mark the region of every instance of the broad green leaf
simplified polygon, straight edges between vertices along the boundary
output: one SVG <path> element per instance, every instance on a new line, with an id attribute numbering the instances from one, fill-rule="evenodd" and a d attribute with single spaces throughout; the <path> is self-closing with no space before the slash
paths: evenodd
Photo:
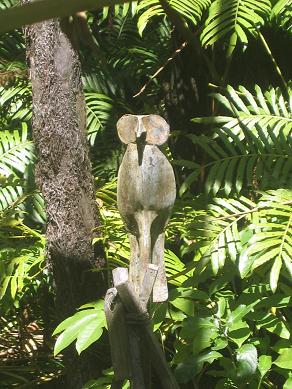
<path id="1" fill-rule="evenodd" d="M 275 351 L 279 354 L 280 354 L 284 351 L 290 347 L 290 339 L 280 339 L 280 340 L 276 342 L 274 346 L 271 348 Z"/>
<path id="2" fill-rule="evenodd" d="M 89 312 L 85 311 L 81 311 L 76 313 L 73 316 L 69 317 L 63 321 L 57 326 L 52 335 L 54 336 L 55 335 L 61 332 L 75 323 L 76 323 L 82 318 L 87 316 Z"/>
<path id="3" fill-rule="evenodd" d="M 189 316 L 192 316 L 194 313 L 194 303 L 191 299 L 181 298 L 180 297 L 173 300 L 169 301 L 171 305 L 175 306 L 177 308 Z"/>
<path id="4" fill-rule="evenodd" d="M 59 335 L 55 344 L 54 351 L 54 355 L 56 355 L 69 345 L 77 338 L 78 334 L 82 329 L 85 326 L 92 320 L 92 318 L 96 316 L 96 313 L 88 313 L 87 311 L 87 315 L 77 319 L 77 320 L 68 327 L 67 327 L 63 333 Z M 92 311 L 91 309 L 90 312 Z"/>
<path id="5" fill-rule="evenodd" d="M 217 317 L 222 318 L 224 316 L 226 308 L 226 299 L 223 297 L 219 297 L 217 304 L 218 308 L 218 310 L 216 314 Z"/>
<path id="6" fill-rule="evenodd" d="M 60 353 L 63 349 L 70 345 L 75 340 L 76 340 L 79 329 L 80 328 L 73 327 L 73 326 L 68 328 L 62 333 L 58 337 L 54 347 L 54 356 L 55 356 Z"/>
<path id="7" fill-rule="evenodd" d="M 285 382 L 283 388 L 284 389 L 292 389 L 292 376 L 290 376 Z"/>
<path id="8" fill-rule="evenodd" d="M 255 373 L 257 368 L 258 363 L 257 356 L 257 351 L 255 347 L 253 345 L 249 344 L 245 344 L 238 349 L 236 353 L 237 367 L 237 375 L 240 379 L 241 378 L 249 377 Z"/>
<path id="9" fill-rule="evenodd" d="M 203 350 L 209 347 L 210 347 L 213 342 L 213 341 L 217 336 L 217 330 L 214 326 L 213 328 L 204 328 L 198 329 L 196 333 L 193 341 L 192 348 L 194 354 L 198 354 Z"/>
<path id="10" fill-rule="evenodd" d="M 215 325 L 212 321 L 212 318 L 190 317 L 183 321 L 181 330 L 180 335 L 183 339 L 193 339 L 200 330 L 207 330 L 211 329 L 212 330 L 217 331 L 217 327 Z"/>
<path id="11" fill-rule="evenodd" d="M 99 339 L 102 334 L 105 323 L 105 321 L 104 312 L 102 316 L 102 312 L 98 312 L 93 315 L 91 321 L 86 322 L 82 329 L 78 332 L 76 344 L 76 349 L 78 353 L 79 354 L 97 340 Z"/>
<path id="12" fill-rule="evenodd" d="M 175 375 L 179 383 L 186 383 L 190 380 L 197 374 L 199 373 L 201 367 L 198 363 L 197 361 L 197 357 L 193 355 L 190 355 L 183 363 L 179 363 L 175 369 Z"/>
<path id="13" fill-rule="evenodd" d="M 289 339 L 290 337 L 290 332 L 288 327 L 286 323 L 278 317 L 274 315 L 270 314 L 263 314 L 263 318 L 255 323 L 258 329 L 259 328 L 264 328 L 268 331 L 277 335 L 284 339 Z"/>
<path id="14" fill-rule="evenodd" d="M 258 364 L 258 368 L 260 372 L 261 376 L 262 377 L 266 376 L 265 375 L 270 369 L 272 365 L 272 357 L 269 355 L 261 355 L 259 358 Z"/>
<path id="15" fill-rule="evenodd" d="M 214 344 L 211 348 L 212 350 L 216 351 L 227 348 L 228 342 L 225 338 L 218 338 L 214 340 Z"/>
<path id="16" fill-rule="evenodd" d="M 231 326 L 238 321 L 240 321 L 252 308 L 252 306 L 247 306 L 243 304 L 241 305 L 239 305 L 235 310 L 231 312 L 227 320 L 227 323 L 229 327 Z"/>
<path id="17" fill-rule="evenodd" d="M 273 362 L 276 365 L 281 368 L 286 369 L 292 370 L 292 348 L 286 348 L 288 349 L 284 349 L 277 359 Z"/>
<path id="18" fill-rule="evenodd" d="M 209 351 L 209 352 L 202 354 L 198 357 L 198 362 L 200 363 L 204 363 L 206 362 L 210 364 L 215 360 L 216 360 L 222 357 L 222 356 L 223 355 L 216 351 Z"/>
<path id="19" fill-rule="evenodd" d="M 83 305 L 78 308 L 79 310 L 84 309 L 93 308 L 97 310 L 104 310 L 104 300 L 101 299 L 101 300 L 94 301 L 89 303 L 87 303 Z"/>
<path id="20" fill-rule="evenodd" d="M 160 327 L 164 320 L 167 314 L 168 306 L 167 302 L 163 303 L 157 304 L 151 306 L 152 317 L 152 321 L 154 326 L 154 333 Z"/>
<path id="21" fill-rule="evenodd" d="M 250 337 L 251 333 L 250 329 L 247 323 L 242 321 L 236 321 L 229 329 L 228 335 L 230 339 L 231 339 L 236 343 L 238 347 L 241 347 L 244 342 Z"/>

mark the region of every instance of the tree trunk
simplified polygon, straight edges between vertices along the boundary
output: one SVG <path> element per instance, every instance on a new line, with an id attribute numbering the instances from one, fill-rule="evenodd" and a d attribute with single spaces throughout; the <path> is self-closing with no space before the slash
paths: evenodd
<path id="1" fill-rule="evenodd" d="M 84 97 L 81 80 L 81 70 L 78 54 L 58 20 L 52 20 L 30 26 L 26 30 L 27 56 L 29 61 L 33 95 L 33 134 L 38 156 L 36 171 L 36 178 L 45 200 L 47 217 L 47 257 L 52 267 L 56 293 L 56 308 L 60 320 L 74 313 L 77 307 L 84 303 L 100 297 L 105 286 L 101 279 L 100 273 L 92 272 L 95 260 L 91 241 L 94 229 L 98 226 L 97 212 L 86 135 L 86 122 Z M 72 348 L 65 352 L 65 364 L 68 380 L 68 388 L 80 389 L 87 380 L 97 377 L 99 373 L 94 353 L 84 352 L 79 358 Z"/>

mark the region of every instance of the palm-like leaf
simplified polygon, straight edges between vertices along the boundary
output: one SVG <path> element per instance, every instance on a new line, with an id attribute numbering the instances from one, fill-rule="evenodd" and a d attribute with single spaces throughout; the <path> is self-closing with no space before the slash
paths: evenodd
<path id="1" fill-rule="evenodd" d="M 290 0 L 279 0 L 274 6 L 272 9 L 271 16 L 272 21 L 275 21 L 278 26 L 286 32 L 290 33 L 291 35 L 292 31 L 292 4 Z"/>
<path id="2" fill-rule="evenodd" d="M 187 271 L 184 263 L 170 250 L 165 250 L 164 258 L 165 262 L 165 266 L 167 278 L 169 279 L 169 283 L 174 285 L 179 286 L 183 284 L 183 282 L 187 280 L 189 275 Z"/>
<path id="3" fill-rule="evenodd" d="M 26 197 L 23 192 L 23 187 L 20 183 L 18 179 L 14 179 L 11 177 L 7 178 L 3 175 L 0 181 L 1 182 L 0 193 L 0 224 L 2 220 L 10 210 L 15 210 L 19 204 L 20 204 L 24 201 Z"/>
<path id="4" fill-rule="evenodd" d="M 26 75 L 25 53 L 25 49 L 24 38 L 21 30 L 15 30 L 4 34 L 1 34 L 0 39 L 0 85 L 3 85 L 9 81 L 13 80 L 18 77 Z M 4 10 L 13 6 L 18 5 L 18 1 L 12 0 L 2 0 L 0 3 L 0 10 Z M 2 91 L 0 89 L 0 95 L 2 95 Z"/>
<path id="5" fill-rule="evenodd" d="M 24 173 L 25 169 L 30 162 L 32 162 L 33 156 L 33 145 L 32 141 L 28 139 L 27 128 L 26 124 L 22 124 L 22 130 L 17 130 L 11 131 L 7 130 L 3 131 L 0 131 L 0 174 L 7 176 L 7 177 L 11 175 L 16 176 L 20 173 Z"/>
<path id="6" fill-rule="evenodd" d="M 208 8 L 211 3 L 211 0 L 184 0 L 180 1 L 176 0 L 171 0 L 167 2 L 170 7 L 175 11 L 179 13 L 186 21 L 190 22 L 195 26 L 201 20 L 203 12 Z M 137 4 L 137 12 L 140 14 L 138 22 L 138 30 L 141 35 L 149 22 L 153 17 L 161 16 L 165 16 L 165 11 L 159 0 L 143 0 Z"/>
<path id="7" fill-rule="evenodd" d="M 209 9 L 209 15 L 205 23 L 205 27 L 201 35 L 202 45 L 207 46 L 216 43 L 219 39 L 229 37 L 230 39 L 230 50 L 232 51 L 236 44 L 237 38 L 244 44 L 248 43 L 247 34 L 256 35 L 257 28 L 264 23 L 264 18 L 269 16 L 271 8 L 271 4 L 269 0 L 215 0 L 211 5 Z"/>
<path id="8" fill-rule="evenodd" d="M 252 201 L 243 196 L 238 199 L 228 199 L 220 198 L 214 199 L 214 203 L 210 204 L 206 214 L 198 216 L 189 226 L 190 231 L 193 231 L 193 240 L 200 243 L 195 247 L 196 255 L 205 265 L 209 262 L 211 262 L 213 273 L 217 274 L 219 270 L 223 268 L 227 257 L 234 262 L 236 261 L 242 248 L 241 240 L 239 230 L 239 224 L 245 224 L 250 221 L 256 206 Z"/>
<path id="9" fill-rule="evenodd" d="M 20 247 L 14 248 L 9 246 L 9 242 L 4 249 L 0 249 L 0 301 L 8 292 L 14 300 L 17 293 L 20 298 L 24 291 L 25 287 L 32 284 L 34 278 L 37 278 L 41 272 L 44 266 L 44 257 L 45 240 L 43 236 L 35 231 L 20 223 L 15 228 L 15 235 L 18 235 L 21 240 L 27 239 L 28 241 L 27 247 L 22 248 Z M 33 245 L 29 244 L 29 241 L 33 238 L 35 241 Z M 10 237 L 6 236 L 7 243 Z M 39 281 L 36 282 L 37 286 L 39 285 Z"/>
<path id="10" fill-rule="evenodd" d="M 8 124 L 16 120 L 23 121 L 27 121 L 31 119 L 32 112 L 31 107 L 31 90 L 27 83 L 20 81 L 15 83 L 17 84 L 7 88 L 3 87 L 0 87 L 0 101 L 1 113 L 4 113 L 7 118 Z"/>
<path id="11" fill-rule="evenodd" d="M 104 129 L 105 123 L 109 122 L 110 114 L 113 108 L 113 104 L 112 100 L 108 97 L 102 94 L 91 92 L 86 92 L 85 96 L 87 111 L 87 124 L 88 136 L 91 146 L 93 146 L 96 138 L 97 133 L 101 132 Z"/>
<path id="12" fill-rule="evenodd" d="M 124 18 L 130 11 L 132 16 L 135 15 L 137 6 L 137 1 L 132 1 L 132 2 L 121 4 L 116 4 L 113 8 L 113 12 L 114 16 L 119 16 L 123 18 Z M 110 14 L 111 7 L 104 7 L 102 13 L 102 20 L 103 20 L 107 19 Z"/>
<path id="13" fill-rule="evenodd" d="M 218 93 L 215 97 L 229 112 L 232 116 L 222 116 L 206 118 L 195 118 L 194 122 L 207 123 L 223 123 L 222 127 L 217 129 L 213 138 L 205 136 L 198 136 L 190 135 L 191 140 L 200 146 L 209 156 L 213 161 L 205 165 L 209 171 L 206 183 L 206 192 L 216 194 L 222 187 L 228 196 L 232 191 L 240 192 L 245 184 L 250 187 L 271 188 L 273 184 L 286 185 L 291 178 L 292 168 L 292 159 L 291 134 L 292 126 L 291 103 L 285 101 L 281 93 L 273 87 L 264 94 L 257 85 L 254 96 L 242 86 L 236 92 L 232 87 L 228 87 L 226 96 Z"/>
<path id="14" fill-rule="evenodd" d="M 130 254 L 130 249 L 127 234 L 120 215 L 117 208 L 117 197 L 116 193 L 117 187 L 117 181 L 115 179 L 110 182 L 103 185 L 97 190 L 97 200 L 99 207 L 99 212 L 102 223 L 102 229 L 101 238 L 94 239 L 94 243 L 98 241 L 102 240 L 109 267 L 120 266 L 125 266 L 128 262 Z"/>
<path id="15" fill-rule="evenodd" d="M 273 262 L 270 274 L 270 285 L 272 292 L 276 290 L 281 269 L 284 263 L 290 277 L 292 278 L 292 191 L 279 189 L 275 191 L 270 191 L 263 195 L 258 205 L 256 215 L 252 224 L 248 227 L 254 234 L 248 243 L 246 248 L 242 253 L 239 262 L 239 269 L 242 277 L 244 277 L 257 268 L 268 262 Z"/>
<path id="16" fill-rule="evenodd" d="M 198 242 L 195 248 L 196 258 L 200 260 L 199 267 L 205 267 L 210 261 L 214 275 L 222 269 L 228 259 L 237 264 L 241 278 L 249 276 L 261 266 L 266 265 L 265 269 L 270 271 L 270 286 L 272 291 L 276 290 L 281 269 L 284 264 L 288 278 L 292 278 L 292 191 L 281 189 L 264 193 L 257 204 L 242 196 L 237 199 L 216 198 L 209 206 L 206 214 L 198 216 L 189 227 L 194 234 L 192 239 Z M 264 278 L 265 272 L 259 273 Z"/>

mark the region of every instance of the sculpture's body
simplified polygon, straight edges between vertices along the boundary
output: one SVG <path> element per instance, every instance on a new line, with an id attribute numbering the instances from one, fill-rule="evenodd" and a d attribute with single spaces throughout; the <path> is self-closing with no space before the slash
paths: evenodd
<path id="1" fill-rule="evenodd" d="M 157 278 L 153 290 L 153 302 L 167 301 L 168 294 L 164 263 L 164 229 L 168 221 L 175 199 L 176 193 L 174 173 L 170 163 L 158 147 L 167 141 L 169 133 L 169 127 L 163 119 L 156 115 L 139 116 L 125 115 L 118 121 L 118 130 L 121 140 L 128 145 L 118 174 L 118 207 L 129 234 L 131 252 L 130 265 L 130 278 L 139 294 L 145 271 L 149 262 L 159 266 Z"/>

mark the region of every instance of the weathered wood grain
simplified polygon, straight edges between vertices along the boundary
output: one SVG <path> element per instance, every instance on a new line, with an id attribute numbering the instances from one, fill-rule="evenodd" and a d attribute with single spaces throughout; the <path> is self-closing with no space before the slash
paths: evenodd
<path id="1" fill-rule="evenodd" d="M 148 351 L 149 358 L 161 382 L 161 388 L 166 389 L 180 389 L 165 359 L 165 357 L 161 347 L 157 339 L 152 330 L 152 328 L 146 308 L 142 306 L 130 283 L 127 281 L 119 284 L 115 285 L 126 311 L 132 314 L 135 319 L 140 322 L 135 329 L 137 331 L 136 335 L 136 339 L 141 339 L 135 350 L 137 350 L 139 345 L 147 345 L 147 350 L 142 348 L 141 353 L 145 352 Z M 139 389 L 144 388 L 144 381 L 140 385 L 136 385 L 132 388 Z M 139 366 L 136 367 L 139 369 L 141 365 L 139 360 Z M 137 358 L 141 356 L 140 354 Z"/>
<path id="2" fill-rule="evenodd" d="M 126 379 L 130 377 L 131 373 L 130 359 L 129 340 L 124 308 L 120 299 L 116 288 L 109 288 L 106 294 L 104 307 L 108 328 L 112 363 L 114 371 L 114 380 L 117 381 L 115 385 L 117 388 L 119 380 L 122 382 Z"/>
<path id="3" fill-rule="evenodd" d="M 118 133 L 122 141 L 128 145 L 120 167 L 118 177 L 118 208 L 128 231 L 131 249 L 130 268 L 130 279 L 138 296 L 141 290 L 143 278 L 148 264 L 152 263 L 158 266 L 158 272 L 153 291 L 153 302 L 160 302 L 167 301 L 168 293 L 164 261 L 164 231 L 169 219 L 176 195 L 175 180 L 173 170 L 168 160 L 158 147 L 167 141 L 169 134 L 169 127 L 163 118 L 157 115 L 124 115 L 117 124 Z"/>

